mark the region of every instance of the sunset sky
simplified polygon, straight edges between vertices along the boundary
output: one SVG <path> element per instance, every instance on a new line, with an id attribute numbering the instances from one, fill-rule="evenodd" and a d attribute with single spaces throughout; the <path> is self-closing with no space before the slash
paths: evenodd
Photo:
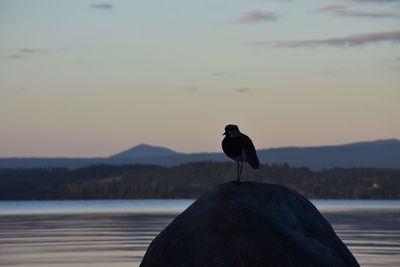
<path id="1" fill-rule="evenodd" d="M 285 146 L 315 146 L 400 137 L 400 0 L 317 0 L 313 1 L 287 0 L 213 0 L 191 1 L 182 0 L 148 1 L 18 0 L 0 0 L 0 157 L 107 156 L 141 143 L 163 146 L 182 152 L 220 152 L 224 126 L 229 123 L 236 123 L 242 131 L 250 136 L 258 149 Z"/>

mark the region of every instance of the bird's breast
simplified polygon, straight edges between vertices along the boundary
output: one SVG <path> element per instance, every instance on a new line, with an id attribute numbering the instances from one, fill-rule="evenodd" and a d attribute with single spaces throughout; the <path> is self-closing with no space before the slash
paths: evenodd
<path id="1" fill-rule="evenodd" d="M 244 161 L 246 158 L 246 156 L 243 149 L 242 150 L 242 145 L 240 141 L 240 138 L 236 137 L 225 137 L 222 142 L 222 147 L 225 154 L 229 157 L 235 160 L 240 161 Z"/>

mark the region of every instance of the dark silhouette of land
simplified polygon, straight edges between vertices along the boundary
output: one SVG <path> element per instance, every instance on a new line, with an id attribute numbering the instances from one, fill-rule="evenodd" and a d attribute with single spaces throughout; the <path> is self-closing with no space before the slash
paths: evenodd
<path id="1" fill-rule="evenodd" d="M 151 198 L 196 198 L 216 185 L 236 180 L 236 173 L 235 162 L 196 162 L 170 167 L 165 167 L 154 165 L 96 165 L 78 169 L 54 168 L 12 169 L 0 169 L 0 199 L 106 199 Z M 241 181 L 249 181 L 279 184 L 284 185 L 310 198 L 363 199 L 400 199 L 400 170 L 392 169 L 362 168 L 339 168 L 321 171 L 315 171 L 302 167 L 291 167 L 286 164 L 260 165 L 260 171 L 255 171 L 248 166 L 244 168 Z"/>
<path id="2" fill-rule="evenodd" d="M 265 149 L 258 150 L 257 153 L 262 164 L 281 164 L 286 163 L 292 166 L 305 167 L 315 170 L 329 169 L 338 167 L 345 168 L 361 167 L 390 168 L 400 169 L 400 141 L 393 139 L 368 142 L 362 142 L 344 145 L 313 147 L 289 147 Z M 176 166 L 184 163 L 204 161 L 226 161 L 226 156 L 222 153 L 179 153 L 166 148 L 146 145 L 140 145 L 127 150 L 105 158 L 0 158 L 0 168 L 51 168 L 58 167 L 75 169 L 96 164 L 112 164 L 116 165 L 129 164 L 152 164 L 164 166 Z"/>

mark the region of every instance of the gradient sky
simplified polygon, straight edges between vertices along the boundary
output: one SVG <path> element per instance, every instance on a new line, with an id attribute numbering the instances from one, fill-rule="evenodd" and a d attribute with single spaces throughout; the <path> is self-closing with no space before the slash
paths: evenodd
<path id="1" fill-rule="evenodd" d="M 306 1 L 250 0 L 154 1 L 0 0 L 0 157 L 47 156 L 107 156 L 141 143 L 165 146 L 181 152 L 219 151 L 224 126 L 229 123 L 238 124 L 240 129 L 251 137 L 257 148 L 288 146 L 311 146 L 400 137 L 400 0 L 324 0 Z"/>

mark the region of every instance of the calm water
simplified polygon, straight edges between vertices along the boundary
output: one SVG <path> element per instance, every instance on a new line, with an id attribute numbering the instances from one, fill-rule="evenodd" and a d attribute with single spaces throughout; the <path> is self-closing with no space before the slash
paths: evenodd
<path id="1" fill-rule="evenodd" d="M 115 266 L 119 267 L 128 266 L 138 266 L 151 240 L 180 212 L 191 204 L 193 200 L 90 200 L 88 201 L 0 201 L 0 266 L 39 266 L 50 267 Z M 333 226 L 339 236 L 349 248 L 362 266 L 400 266 L 400 201 L 317 200 L 312 201 Z"/>

